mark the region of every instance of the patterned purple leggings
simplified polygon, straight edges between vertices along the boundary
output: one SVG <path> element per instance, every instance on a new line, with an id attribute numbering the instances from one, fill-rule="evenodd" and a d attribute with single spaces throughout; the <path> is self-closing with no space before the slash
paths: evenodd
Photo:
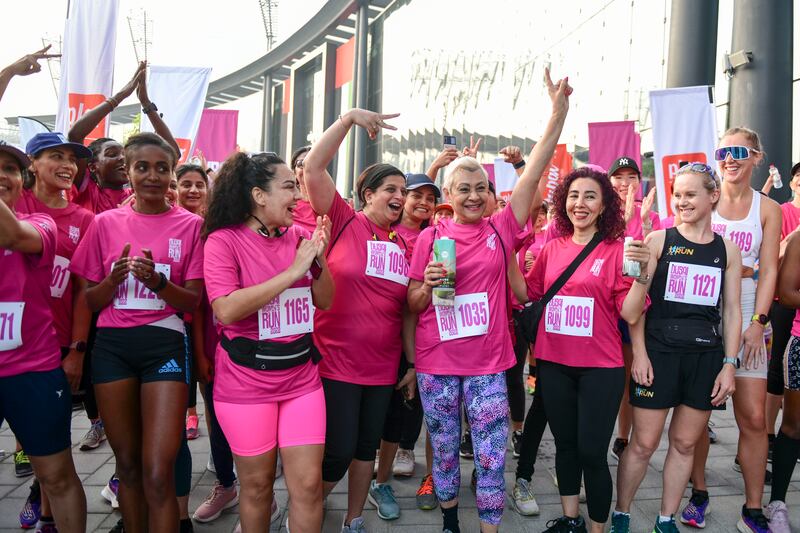
<path id="1" fill-rule="evenodd" d="M 460 482 L 459 448 L 461 433 L 460 407 L 463 399 L 470 425 L 474 450 L 474 460 L 477 473 L 477 507 L 480 520 L 490 525 L 500 525 L 505 499 L 505 488 L 504 473 L 509 411 L 505 375 L 505 373 L 477 376 L 448 376 L 417 373 L 419 392 L 433 449 L 433 476 L 436 495 L 441 502 L 448 502 L 458 497 Z"/>

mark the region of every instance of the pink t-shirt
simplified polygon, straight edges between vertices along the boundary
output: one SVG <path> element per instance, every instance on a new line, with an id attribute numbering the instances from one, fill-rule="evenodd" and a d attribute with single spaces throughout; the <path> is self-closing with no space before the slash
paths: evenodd
<path id="1" fill-rule="evenodd" d="M 603 241 L 596 247 L 552 300 L 543 314 L 539 324 L 534 352 L 537 358 L 573 367 L 603 367 L 607 368 L 623 366 L 621 340 L 618 328 L 619 312 L 634 279 L 622 276 L 623 243 L 619 241 L 611 242 Z M 529 297 L 532 301 L 539 300 L 584 247 L 573 242 L 571 236 L 556 239 L 546 244 L 530 272 L 526 276 Z"/>
<path id="2" fill-rule="evenodd" d="M 800 208 L 795 207 L 791 201 L 781 204 L 782 219 L 781 236 L 781 240 L 785 239 L 792 232 L 800 225 Z"/>
<path id="3" fill-rule="evenodd" d="M 284 235 L 278 238 L 264 238 L 244 225 L 216 230 L 207 238 L 204 249 L 204 277 L 210 303 L 240 289 L 261 284 L 287 269 L 294 261 L 298 242 L 302 238 L 310 239 L 311 235 L 307 230 L 295 225 L 291 226 Z M 245 368 L 233 362 L 221 345 L 216 348 L 214 394 L 216 400 L 235 403 L 261 403 L 282 401 L 306 394 L 319 388 L 321 384 L 316 366 L 310 361 L 303 365 L 283 370 L 263 371 Z M 228 338 L 242 337 L 259 340 L 259 314 L 255 313 L 228 326 L 220 325 L 220 333 Z M 291 285 L 290 289 L 311 287 L 312 281 L 311 273 Z M 284 343 L 298 340 L 303 335 L 297 334 L 271 339 L 271 342 Z"/>
<path id="4" fill-rule="evenodd" d="M 404 240 L 407 247 L 409 256 L 411 256 L 419 236 L 422 230 L 418 230 L 406 227 L 401 222 L 391 228 L 396 231 L 399 236 Z"/>
<path id="5" fill-rule="evenodd" d="M 630 236 L 637 240 L 643 240 L 643 232 L 641 214 L 641 202 L 636 201 L 634 205 L 632 216 L 626 227 L 625 236 Z M 660 219 L 657 213 L 651 211 L 649 215 L 651 222 L 653 231 L 661 228 Z"/>
<path id="6" fill-rule="evenodd" d="M 520 250 L 517 255 L 518 263 L 524 275 L 527 271 L 525 267 L 526 255 L 529 251 L 533 256 L 534 262 L 538 257 L 545 244 L 545 238 L 546 234 L 545 231 L 541 231 L 541 232 L 534 234 L 532 239 L 529 240 Z"/>
<path id="7" fill-rule="evenodd" d="M 93 213 L 98 214 L 105 211 L 118 208 L 121 203 L 133 194 L 133 190 L 127 187 L 120 189 L 100 188 L 87 171 L 79 189 L 73 186 L 71 193 L 71 201 L 88 210 Z"/>
<path id="8" fill-rule="evenodd" d="M 76 250 L 72 263 L 72 272 L 98 284 L 110 273 L 113 263 L 118 260 L 126 244 L 131 243 L 129 256 L 143 256 L 142 248 L 150 249 L 158 272 L 164 272 L 172 283 L 183 287 L 187 280 L 203 279 L 203 252 L 200 237 L 202 218 L 179 207 L 173 207 L 161 214 L 140 214 L 129 205 L 97 214 L 94 222 Z M 127 280 L 118 286 L 114 299 L 99 314 L 97 327 L 126 328 L 147 325 L 175 315 L 178 311 L 159 298 L 130 274 Z"/>
<path id="9" fill-rule="evenodd" d="M 73 298 L 73 286 L 71 282 L 70 263 L 79 242 L 86 233 L 93 220 L 94 216 L 91 212 L 75 204 L 71 203 L 64 208 L 51 208 L 38 200 L 32 191 L 24 189 L 20 198 L 15 205 L 15 210 L 19 213 L 29 214 L 36 213 L 45 213 L 53 219 L 58 229 L 58 237 L 51 281 L 49 286 L 51 296 L 50 303 L 60 346 L 69 347 L 72 342 Z"/>
<path id="10" fill-rule="evenodd" d="M 54 221 L 47 214 L 38 213 L 27 215 L 17 214 L 18 219 L 31 224 L 40 233 L 43 248 L 41 254 L 33 255 L 0 248 L 0 327 L 0 377 L 13 376 L 29 372 L 41 372 L 50 371 L 60 366 L 60 350 L 50 307 L 50 283 L 57 242 L 57 229 Z"/>
<path id="11" fill-rule="evenodd" d="M 671 228 L 675 226 L 675 218 L 674 214 L 664 218 L 660 220 L 660 228 L 658 229 L 667 229 Z"/>
<path id="12" fill-rule="evenodd" d="M 335 297 L 330 311 L 316 310 L 314 340 L 323 357 L 319 367 L 320 375 L 325 378 L 362 385 L 388 385 L 396 383 L 402 346 L 401 341 L 402 312 L 407 296 L 407 284 L 367 274 L 368 247 L 376 251 L 390 242 L 389 232 L 376 226 L 361 212 L 356 212 L 336 193 L 328 214 L 332 222 L 332 235 L 327 258 L 335 286 Z M 401 257 L 393 257 L 400 268 L 407 272 L 408 252 L 402 238 L 396 238 L 394 243 L 399 249 Z"/>
<path id="13" fill-rule="evenodd" d="M 512 209 L 505 209 L 475 224 L 457 224 L 451 219 L 443 219 L 436 227 L 424 230 L 418 240 L 411 264 L 410 278 L 423 281 L 425 268 L 432 258 L 433 240 L 445 237 L 455 240 L 456 256 L 456 301 L 453 307 L 436 309 L 431 304 L 420 314 L 416 335 L 416 367 L 419 372 L 440 375 L 483 375 L 499 373 L 514 365 L 515 359 L 509 326 L 508 307 L 507 264 L 510 247 L 520 230 Z M 458 337 L 469 330 L 464 325 L 482 323 L 486 333 Z M 453 339 L 453 321 L 458 331 Z"/>
<path id="14" fill-rule="evenodd" d="M 310 204 L 307 200 L 299 200 L 296 204 L 293 213 L 293 218 L 294 224 L 305 229 L 312 234 L 316 229 L 316 218 L 317 216 Z"/>

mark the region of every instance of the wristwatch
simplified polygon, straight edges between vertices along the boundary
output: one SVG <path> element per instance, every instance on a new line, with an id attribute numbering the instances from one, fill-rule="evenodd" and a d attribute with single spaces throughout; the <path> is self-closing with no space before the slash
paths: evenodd
<path id="1" fill-rule="evenodd" d="M 751 319 L 751 322 L 756 322 L 763 326 L 766 326 L 769 321 L 769 319 L 767 315 L 763 314 L 754 314 Z"/>
<path id="2" fill-rule="evenodd" d="M 87 350 L 87 343 L 84 341 L 78 341 L 74 342 L 69 346 L 70 350 L 73 350 L 80 353 L 85 353 Z"/>
<path id="3" fill-rule="evenodd" d="M 731 364 L 736 368 L 738 369 L 740 365 L 740 360 L 736 357 L 727 357 L 723 358 L 723 365 L 726 364 Z"/>
<path id="4" fill-rule="evenodd" d="M 153 111 L 158 111 L 158 109 L 155 103 L 151 102 L 150 103 L 142 108 L 142 113 L 146 115 Z"/>
<path id="5" fill-rule="evenodd" d="M 521 160 L 513 164 L 513 166 L 515 169 L 519 169 L 526 165 L 526 161 L 523 159 L 521 159 Z"/>

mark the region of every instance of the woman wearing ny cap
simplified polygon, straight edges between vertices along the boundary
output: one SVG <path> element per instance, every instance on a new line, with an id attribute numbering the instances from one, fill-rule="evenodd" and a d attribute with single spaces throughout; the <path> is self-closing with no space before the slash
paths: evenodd
<path id="1" fill-rule="evenodd" d="M 97 335 L 92 357 L 92 375 L 101 414 L 109 441 L 115 454 L 119 486 L 118 496 L 126 532 L 173 531 L 179 522 L 175 471 L 176 457 L 184 434 L 188 378 L 188 360 L 184 324 L 178 313 L 193 312 L 198 305 L 202 290 L 202 246 L 200 240 L 201 218 L 177 206 L 170 206 L 164 197 L 174 174 L 177 155 L 169 144 L 155 133 L 140 133 L 129 138 L 125 146 L 126 169 L 135 195 L 135 203 L 99 214 L 78 248 L 72 262 L 73 272 L 88 281 L 87 300 L 91 309 L 99 313 Z"/>
<path id="2" fill-rule="evenodd" d="M 408 280 L 408 243 L 392 226 L 402 214 L 406 192 L 406 179 L 400 170 L 388 164 L 375 164 L 364 170 L 357 179 L 357 195 L 363 209 L 356 212 L 340 195 L 326 169 L 352 125 L 362 126 L 374 140 L 382 128 L 396 129 L 384 122 L 398 115 L 384 115 L 355 108 L 337 119 L 314 145 L 304 160 L 304 176 L 310 202 L 315 212 L 329 217 L 332 224 L 331 241 L 326 254 L 337 292 L 330 310 L 318 310 L 315 316 L 314 340 L 323 357 L 319 368 L 327 405 L 327 422 L 323 476 L 325 495 L 348 473 L 348 509 L 342 527 L 344 533 L 364 531 L 363 509 L 369 490 L 374 464 L 388 406 L 395 387 L 402 349 L 401 336 Z M 414 369 L 410 368 L 401 383 L 413 391 Z"/>
<path id="3" fill-rule="evenodd" d="M 28 157 L 17 149 L 0 141 L 0 270 L 4 275 L 0 277 L 0 420 L 5 419 L 28 455 L 44 492 L 49 498 L 53 514 L 60 531 L 74 533 L 86 531 L 86 498 L 73 464 L 70 442 L 71 402 L 70 385 L 62 368 L 58 335 L 53 324 L 50 289 L 57 247 L 58 228 L 51 217 L 44 213 L 18 214 L 13 210 L 22 192 L 22 172 L 30 163 Z M 83 146 L 63 150 L 68 159 L 83 150 Z M 73 158 L 70 165 L 76 172 L 77 168 Z"/>
<path id="4" fill-rule="evenodd" d="M 205 224 L 205 279 L 209 300 L 220 325 L 220 341 L 215 353 L 214 410 L 234 455 L 241 486 L 239 505 L 242 531 L 257 531 L 269 524 L 278 449 L 280 453 L 291 503 L 290 518 L 292 531 L 319 532 L 322 521 L 322 482 L 321 469 L 325 436 L 325 399 L 317 370 L 318 355 L 310 334 L 314 329 L 314 308 L 329 308 L 335 288 L 323 257 L 330 230 L 327 218 L 319 217 L 314 234 L 293 224 L 294 210 L 301 197 L 298 180 L 285 163 L 274 154 L 247 155 L 241 152 L 228 158 L 218 173 Z"/>
<path id="5" fill-rule="evenodd" d="M 514 189 L 509 207 L 484 219 L 484 212 L 492 197 L 487 176 L 482 166 L 473 157 L 461 157 L 447 167 L 444 188 L 453 205 L 455 217 L 423 231 L 415 247 L 408 296 L 410 311 L 420 314 L 416 337 L 416 363 L 418 367 L 418 384 L 434 455 L 433 475 L 435 491 L 443 512 L 443 531 L 459 533 L 458 500 L 460 483 L 459 444 L 461 433 L 461 405 L 463 401 L 471 425 L 477 483 L 477 500 L 480 529 L 485 532 L 497 532 L 505 503 L 504 467 L 506 442 L 508 438 L 508 402 L 504 371 L 513 366 L 515 359 L 508 323 L 509 290 L 507 280 L 508 261 L 513 260 L 510 252 L 514 239 L 527 221 L 541 174 L 551 157 L 567 115 L 570 88 L 565 78 L 554 85 L 547 71 L 546 82 L 552 105 L 552 113 L 542 139 L 535 145 L 528 166 Z M 433 292 L 447 273 L 442 263 L 431 260 L 434 241 L 443 238 L 453 239 L 455 246 L 456 290 L 454 306 L 433 306 Z"/>

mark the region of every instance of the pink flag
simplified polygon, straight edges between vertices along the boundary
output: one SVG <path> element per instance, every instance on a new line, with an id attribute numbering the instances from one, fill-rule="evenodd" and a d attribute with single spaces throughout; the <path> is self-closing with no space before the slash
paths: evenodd
<path id="1" fill-rule="evenodd" d="M 629 157 L 635 160 L 641 169 L 640 136 L 635 130 L 635 121 L 619 121 L 615 122 L 603 122 L 589 123 L 589 163 L 598 165 L 607 170 L 614 160 L 623 156 Z"/>
<path id="2" fill-rule="evenodd" d="M 210 167 L 216 170 L 221 163 L 236 150 L 238 125 L 238 110 L 226 110 L 204 109 L 202 115 L 195 143 L 196 149 L 201 150 Z"/>

